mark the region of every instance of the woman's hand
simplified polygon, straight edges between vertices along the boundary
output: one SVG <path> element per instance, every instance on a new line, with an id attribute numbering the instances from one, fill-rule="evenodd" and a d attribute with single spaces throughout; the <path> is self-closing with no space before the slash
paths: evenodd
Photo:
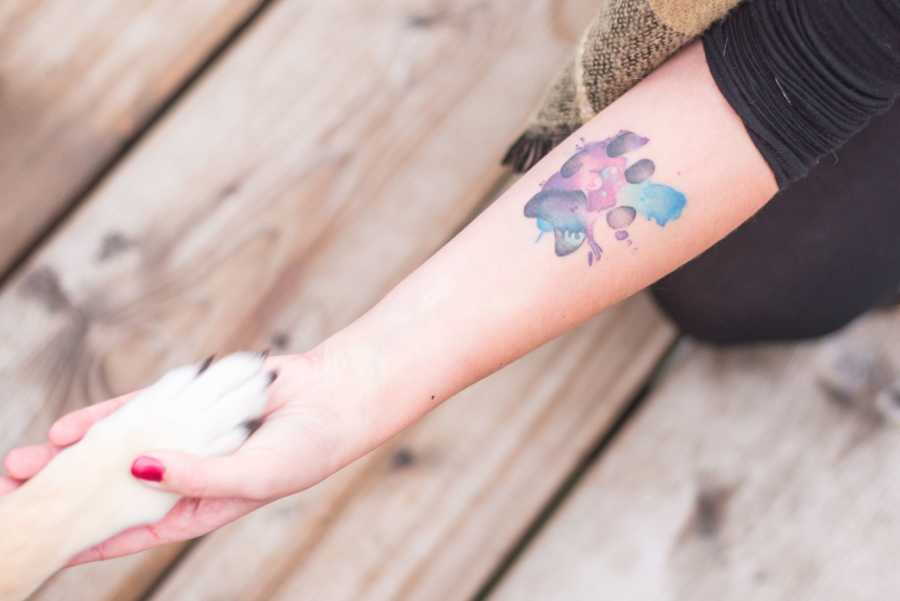
<path id="1" fill-rule="evenodd" d="M 342 463 L 337 452 L 342 426 L 332 404 L 337 391 L 325 370 L 319 369 L 312 355 L 269 357 L 266 367 L 278 371 L 279 376 L 270 389 L 272 409 L 262 425 L 235 454 L 222 457 L 203 458 L 177 453 L 158 453 L 153 456 L 164 468 L 162 481 L 154 485 L 186 496 L 158 523 L 130 529 L 78 555 L 71 560 L 72 565 L 127 555 L 160 545 L 194 538 L 216 529 L 276 499 L 308 488 L 338 469 Z M 130 400 L 133 393 L 75 411 L 59 419 L 50 429 L 47 443 L 14 449 L 7 455 L 5 463 L 9 478 L 0 478 L 0 495 L 9 492 L 39 472 L 60 450 L 80 440 L 93 424 L 114 412 Z"/>

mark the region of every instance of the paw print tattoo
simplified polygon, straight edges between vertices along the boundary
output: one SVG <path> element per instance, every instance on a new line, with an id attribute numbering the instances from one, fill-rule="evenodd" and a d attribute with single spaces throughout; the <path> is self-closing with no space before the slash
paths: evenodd
<path id="1" fill-rule="evenodd" d="M 662 227 L 671 221 L 679 218 L 686 204 L 686 196 L 676 189 L 650 180 L 655 170 L 655 163 L 646 157 L 630 164 L 625 155 L 644 146 L 650 139 L 624 130 L 613 137 L 595 142 L 578 144 L 575 152 L 526 204 L 524 210 L 525 217 L 536 219 L 540 240 L 544 233 L 553 232 L 556 255 L 562 257 L 575 252 L 587 241 L 589 247 L 588 260 L 589 266 L 602 257 L 602 248 L 596 240 L 595 224 L 602 220 L 614 232 L 613 238 L 631 244 L 628 229 L 638 214 Z"/>

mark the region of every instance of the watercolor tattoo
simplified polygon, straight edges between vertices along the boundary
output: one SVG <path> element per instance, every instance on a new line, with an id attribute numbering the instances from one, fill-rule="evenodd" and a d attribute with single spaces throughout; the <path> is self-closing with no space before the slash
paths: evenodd
<path id="1" fill-rule="evenodd" d="M 525 217 L 535 219 L 540 232 L 537 241 L 546 233 L 553 231 L 556 255 L 562 257 L 575 252 L 586 241 L 589 247 L 587 258 L 589 266 L 602 257 L 602 249 L 596 239 L 595 225 L 602 220 L 613 233 L 613 238 L 631 245 L 628 229 L 638 214 L 662 227 L 669 222 L 679 218 L 686 204 L 686 195 L 671 187 L 650 181 L 656 167 L 651 159 L 643 158 L 630 164 L 625 155 L 644 146 L 650 140 L 632 132 L 623 130 L 613 137 L 595 142 L 578 144 L 575 152 L 550 179 L 541 184 L 541 190 L 528 201 L 524 209 Z"/>

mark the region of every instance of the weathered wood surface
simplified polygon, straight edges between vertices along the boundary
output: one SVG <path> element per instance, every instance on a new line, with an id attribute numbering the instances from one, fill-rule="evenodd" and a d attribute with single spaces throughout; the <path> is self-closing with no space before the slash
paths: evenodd
<path id="1" fill-rule="evenodd" d="M 551 520 L 491 600 L 495 601 L 628 599 L 634 601 L 718 601 L 723 599 L 849 601 L 895 598 L 900 588 L 897 560 L 900 555 L 900 430 L 872 412 L 872 392 L 900 373 L 900 312 L 871 316 L 831 339 L 809 344 L 728 351 L 691 347 L 683 351 L 645 407 Z"/>
<path id="2" fill-rule="evenodd" d="M 0 272 L 64 208 L 92 177 L 145 122 L 211 52 L 258 4 L 260 0 L 158 0 L 143 3 L 132 0 L 4 0 L 0 5 L 0 177 L 3 209 L 0 213 Z"/>
<path id="3" fill-rule="evenodd" d="M 56 415 L 141 385 L 160 370 L 210 352 L 270 344 L 304 349 L 357 316 L 462 225 L 503 173 L 495 163 L 573 42 L 593 7 L 590 0 L 487 4 L 474 0 L 432 4 L 409 0 L 310 2 L 282 0 L 273 6 L 110 175 L 53 239 L 38 251 L 0 294 L 0 383 L 5 401 L 0 407 L 0 452 L 23 440 L 38 440 Z M 357 589 L 372 593 L 365 598 L 447 598 L 447 591 L 472 592 L 644 376 L 673 335 L 640 298 L 464 395 L 397 443 L 412 449 L 413 465 L 401 470 L 407 452 L 377 454 L 309 493 L 288 499 L 218 534 L 196 547 L 158 595 L 174 598 L 261 598 L 316 586 L 336 598 L 352 598 Z M 42 590 L 38 599 L 138 599 L 179 549 L 171 547 L 162 551 L 66 571 Z M 326 559 L 355 552 L 356 579 L 342 581 L 346 564 Z"/>
<path id="4" fill-rule="evenodd" d="M 335 480 L 329 480 L 312 491 L 260 511 L 203 541 L 179 566 L 153 600 L 199 599 L 274 600 L 312 599 L 385 601 L 470 599 L 562 481 L 639 386 L 672 339 L 672 334 L 643 296 L 593 321 L 581 330 L 548 345 L 455 398 L 415 428 Z"/>

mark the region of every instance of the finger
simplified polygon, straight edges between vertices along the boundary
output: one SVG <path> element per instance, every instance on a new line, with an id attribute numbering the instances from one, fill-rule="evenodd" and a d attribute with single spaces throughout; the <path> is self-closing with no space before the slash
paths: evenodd
<path id="1" fill-rule="evenodd" d="M 155 530 L 149 526 L 139 526 L 125 531 L 99 544 L 80 552 L 70 559 L 66 566 L 70 567 L 82 564 L 106 560 L 136 553 L 171 542 L 170 540 L 161 540 L 156 534 Z"/>
<path id="2" fill-rule="evenodd" d="M 295 355 L 275 355 L 266 357 L 265 362 L 265 367 L 269 370 L 274 370 L 278 371 L 286 368 L 289 369 L 290 367 L 303 359 L 302 357 Z"/>
<path id="3" fill-rule="evenodd" d="M 20 480 L 28 480 L 38 472 L 59 452 L 59 448 L 49 444 L 45 443 L 15 448 L 9 451 L 4 460 L 4 465 L 9 475 Z"/>
<path id="4" fill-rule="evenodd" d="M 206 498 L 237 498 L 260 501 L 276 497 L 275 476 L 279 469 L 278 465 L 264 460 L 255 452 L 245 451 L 222 457 L 203 457 L 172 451 L 160 451 L 136 458 L 132 466 L 132 476 L 156 488 L 161 488 L 187 497 Z"/>
<path id="5" fill-rule="evenodd" d="M 4 495 L 19 487 L 21 485 L 21 481 L 12 478 L 6 477 L 0 477 L 0 496 Z"/>
<path id="6" fill-rule="evenodd" d="M 70 413 L 60 418 L 52 425 L 48 434 L 49 440 L 54 444 L 61 447 L 67 446 L 81 439 L 82 437 L 93 424 L 111 414 L 133 397 L 135 393 L 131 393 L 83 408 Z"/>
<path id="7" fill-rule="evenodd" d="M 102 560 L 106 558 L 100 553 L 101 544 L 76 554 L 64 567 L 72 567 L 86 563 L 90 563 Z"/>
<path id="8" fill-rule="evenodd" d="M 100 544 L 79 553 L 68 562 L 67 566 L 71 566 L 114 558 L 141 552 L 157 546 L 187 540 L 201 536 L 233 521 L 260 507 L 263 503 L 234 499 L 225 499 L 210 501 L 191 499 L 182 499 L 162 521 L 150 526 L 138 526 L 125 531 Z"/>

